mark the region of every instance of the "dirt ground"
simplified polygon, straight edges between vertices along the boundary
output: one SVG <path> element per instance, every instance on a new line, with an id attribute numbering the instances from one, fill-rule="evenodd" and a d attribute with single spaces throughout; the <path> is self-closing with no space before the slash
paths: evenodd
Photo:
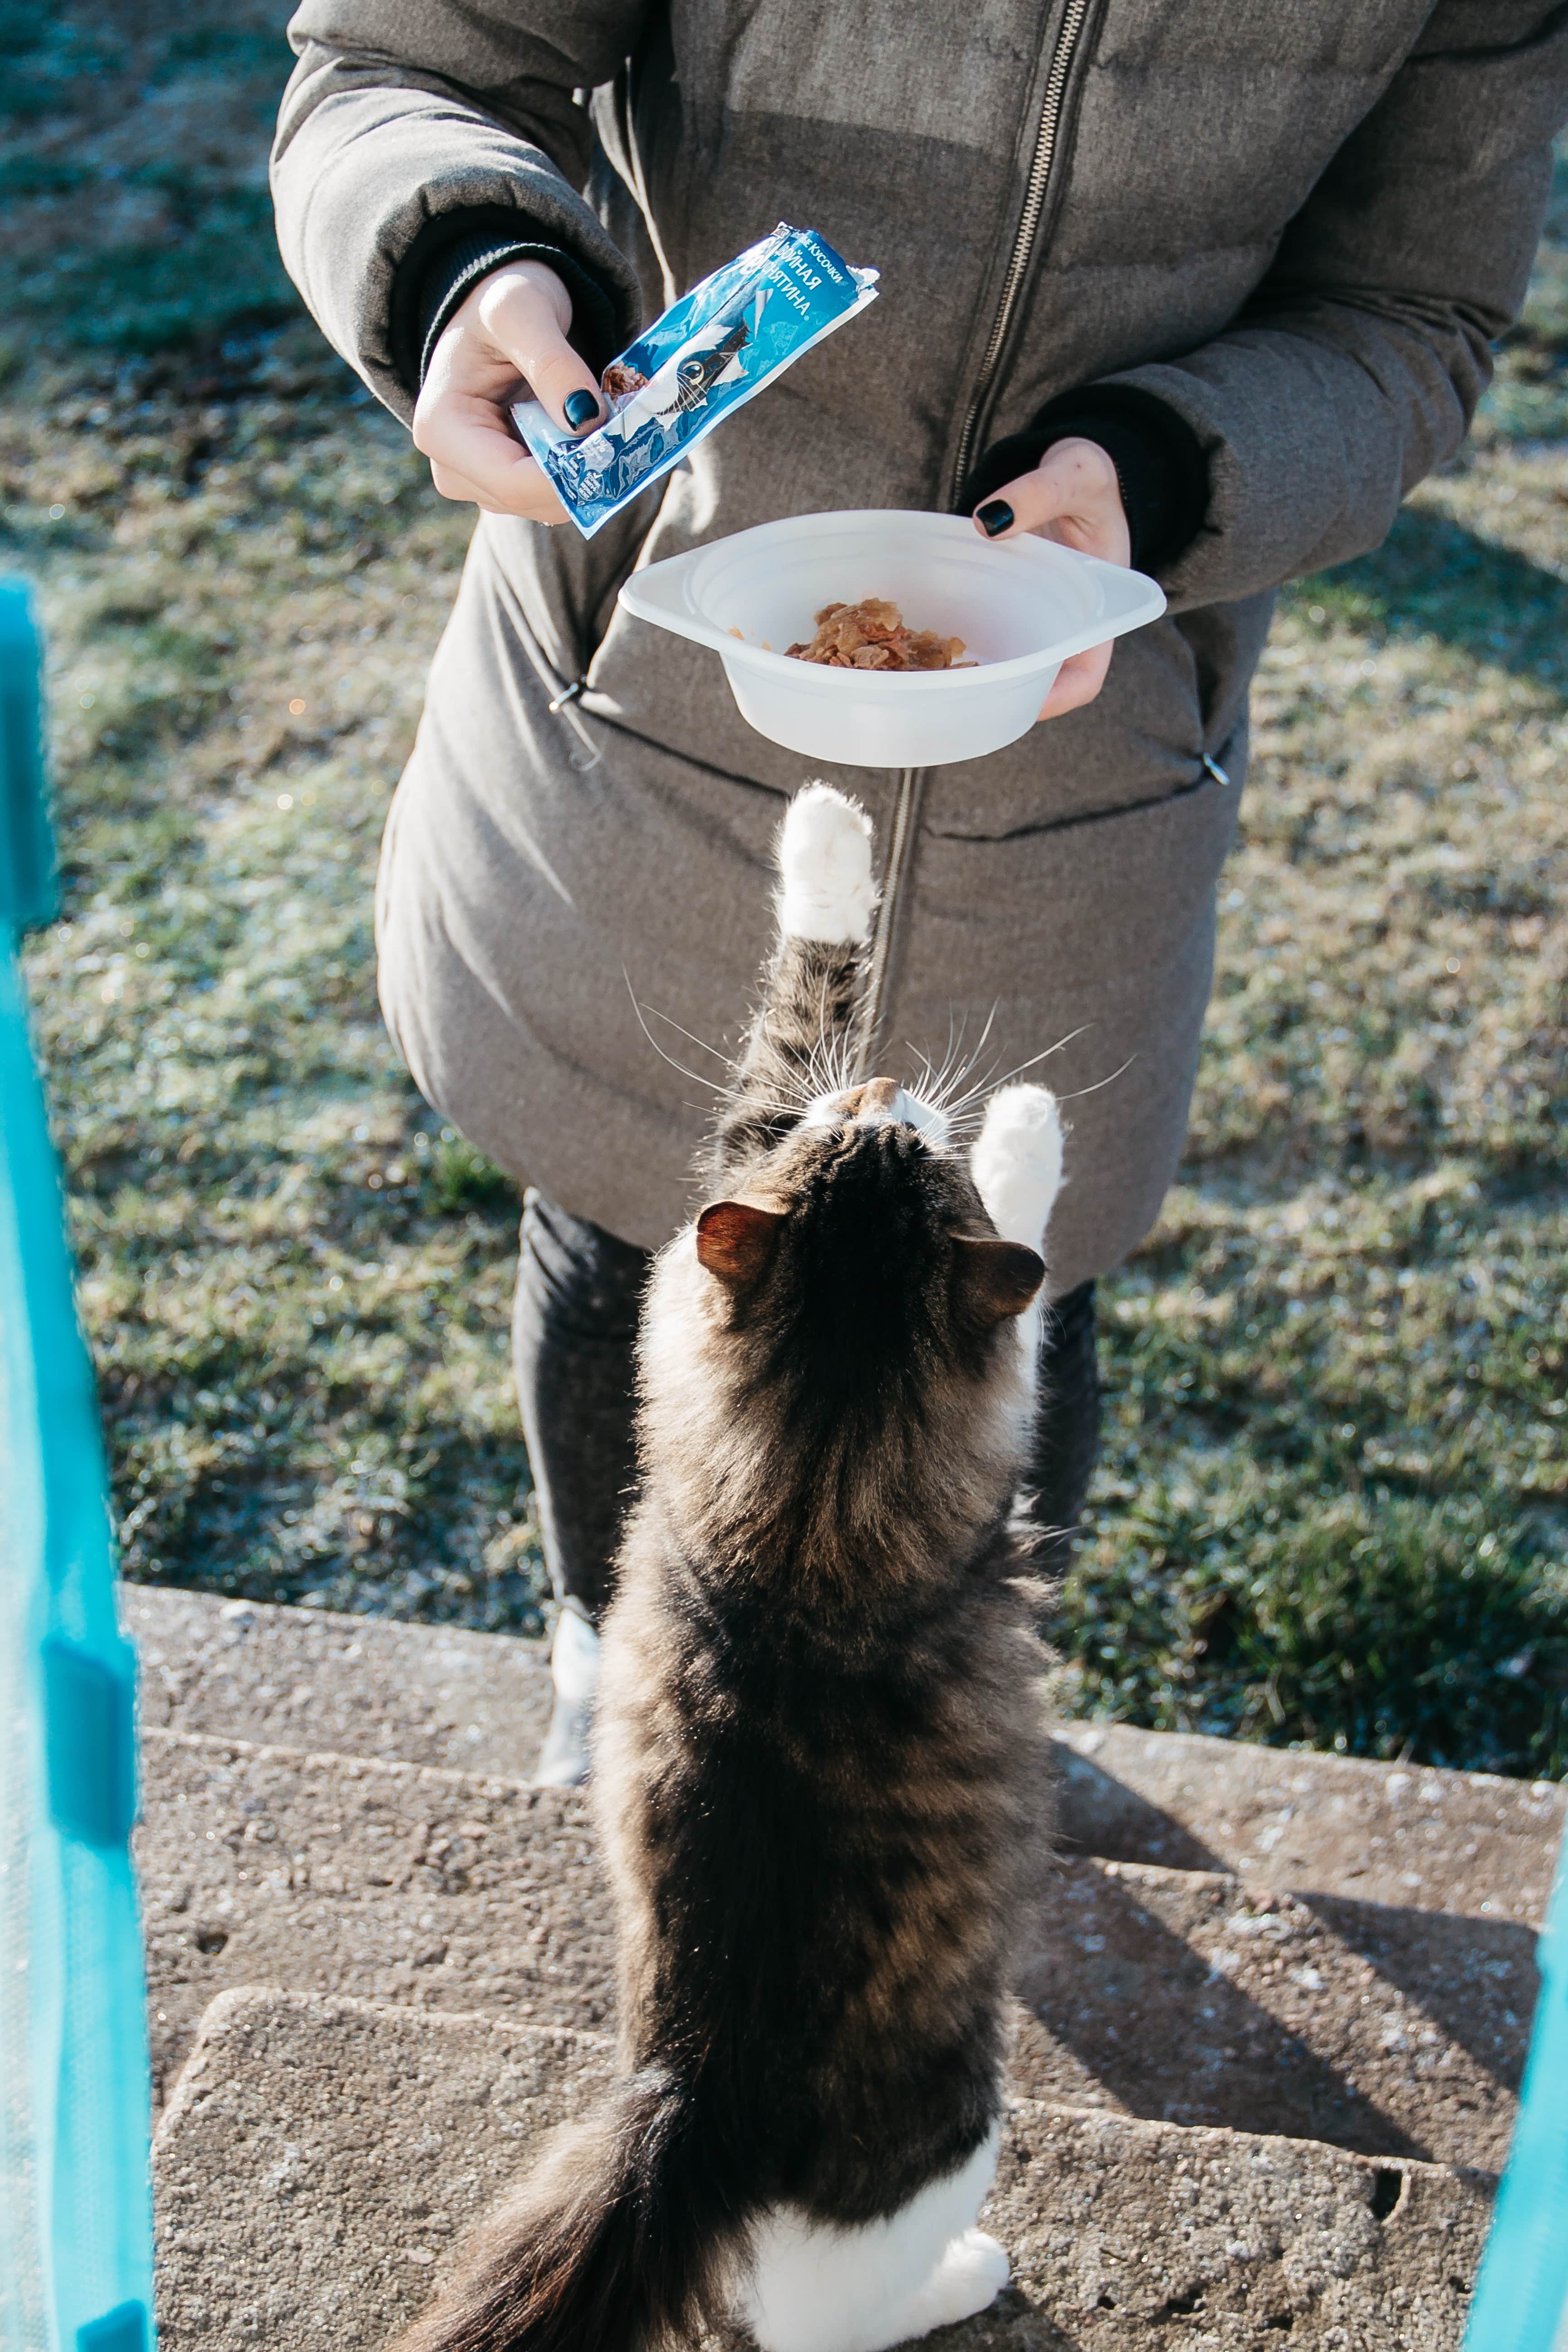
<path id="1" fill-rule="evenodd" d="M 467 514 L 435 499 L 416 454 L 305 320 L 272 251 L 264 185 L 268 121 L 289 61 L 273 8 L 122 4 L 0 9 L 0 563 L 33 577 L 46 620 L 66 918 L 28 952 L 104 1404 L 127 1573 L 253 1596 L 525 1629 L 540 1622 L 536 1530 L 505 1359 L 516 1206 L 511 1188 L 417 1100 L 379 1026 L 369 920 L 377 839 L 468 538 Z M 1222 900 L 1220 970 L 1184 1177 L 1152 1242 L 1102 1292 L 1109 1435 L 1088 1535 L 1061 1612 L 1062 1698 L 1077 1712 L 1524 1773 L 1568 1769 L 1567 1098 L 1568 891 L 1568 170 L 1563 172 L 1529 310 L 1465 451 L 1415 495 L 1381 552 L 1286 592 L 1256 695 L 1256 765 Z"/>

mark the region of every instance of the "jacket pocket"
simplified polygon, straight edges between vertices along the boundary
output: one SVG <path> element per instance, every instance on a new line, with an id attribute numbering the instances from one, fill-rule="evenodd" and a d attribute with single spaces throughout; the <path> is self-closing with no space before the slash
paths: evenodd
<path id="1" fill-rule="evenodd" d="M 1038 727 L 992 758 L 933 771 L 926 802 L 926 826 L 932 835 L 975 842 L 1024 840 L 1037 832 L 1159 803 L 1186 792 L 1203 776 L 1202 761 L 1210 743 L 1205 733 L 1199 679 L 1190 646 L 1168 618 L 1118 641 L 1104 688 L 1093 702 Z"/>
<path id="2" fill-rule="evenodd" d="M 1222 791 L 1240 782 L 1241 730 L 1218 754 L 1200 753 L 1193 774 L 1170 789 L 1131 799 L 1117 801 L 1106 806 L 1077 810 L 1058 817 L 1044 819 L 993 838 L 1014 845 L 1089 827 L 1110 825 L 1147 812 L 1172 809 L 1195 794 Z"/>
<path id="3" fill-rule="evenodd" d="M 532 642 L 560 690 L 586 687 L 592 667 L 616 620 L 619 588 L 637 566 L 658 516 L 663 482 L 617 514 L 589 541 L 569 522 L 551 530 L 510 517 L 482 516 L 480 527 L 489 553 L 515 599 Z"/>
<path id="4" fill-rule="evenodd" d="M 1235 836 L 1245 746 L 1237 741 L 1235 767 L 1216 759 L 1227 782 L 1195 762 L 1186 788 L 1151 799 L 1048 818 L 996 840 L 925 835 L 916 862 L 909 972 L 919 994 L 934 988 L 971 1003 L 998 999 L 1013 1008 L 1120 992 L 1182 963 L 1211 921 L 1215 886 Z"/>

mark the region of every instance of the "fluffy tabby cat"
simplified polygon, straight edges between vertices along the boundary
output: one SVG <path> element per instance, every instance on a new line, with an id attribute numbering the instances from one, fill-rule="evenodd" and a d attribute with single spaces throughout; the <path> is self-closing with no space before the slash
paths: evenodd
<path id="1" fill-rule="evenodd" d="M 944 1116 L 887 1080 L 818 1091 L 850 1036 L 874 901 L 868 822 L 852 802 L 817 783 L 794 800 L 781 836 L 780 940 L 711 1150 L 715 1199 L 655 1264 L 641 1345 L 643 1480 L 605 1631 L 593 1790 L 620 1924 L 620 2080 L 595 2114 L 558 2140 L 518 2195 L 470 2244 L 455 2283 L 405 2338 L 405 2352 L 643 2352 L 732 2318 L 768 2352 L 872 2352 L 983 2308 L 1008 2278 L 1004 2250 L 973 2226 L 996 2162 L 1013 1931 L 1047 1780 L 1010 1513 L 1029 1425 L 1043 1232 L 1061 1178 L 1061 1133 L 1053 1097 L 1031 1086 L 995 1094 L 967 1159 L 950 1141 Z"/>

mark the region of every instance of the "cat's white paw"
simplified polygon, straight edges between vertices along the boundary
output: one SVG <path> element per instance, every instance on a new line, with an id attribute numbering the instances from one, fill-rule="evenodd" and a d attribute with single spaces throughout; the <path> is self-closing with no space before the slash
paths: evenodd
<path id="1" fill-rule="evenodd" d="M 1010 2263 L 1002 2244 L 977 2228 L 970 2228 L 950 2242 L 939 2263 L 898 2317 L 911 2336 L 951 2324 L 983 2311 L 1009 2283 Z"/>
<path id="2" fill-rule="evenodd" d="M 1002 1088 L 988 1102 L 981 1132 L 971 1151 L 971 1171 L 983 1201 L 1001 1236 L 1039 1250 L 1063 1178 L 1063 1129 L 1055 1097 L 1037 1085 L 1019 1084 Z"/>
<path id="3" fill-rule="evenodd" d="M 796 2208 L 778 2207 L 762 2216 L 752 2231 L 750 2271 L 735 2307 L 763 2352 L 880 2352 L 984 2307 L 1008 2279 L 1008 2263 L 1003 2249 L 973 2225 L 994 2176 L 1000 2131 L 995 2126 L 958 2170 L 929 2182 L 892 2215 L 865 2225 L 843 2227 L 811 2221 Z"/>
<path id="4" fill-rule="evenodd" d="M 862 943 L 868 938 L 878 898 L 871 869 L 872 824 L 858 803 L 824 782 L 806 784 L 790 803 L 781 833 L 778 852 L 783 883 L 776 900 L 783 935 L 835 944 Z"/>

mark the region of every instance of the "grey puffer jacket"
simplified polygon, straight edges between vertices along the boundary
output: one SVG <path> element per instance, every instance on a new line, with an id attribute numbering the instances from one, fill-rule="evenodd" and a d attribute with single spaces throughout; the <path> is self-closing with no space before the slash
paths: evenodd
<path id="1" fill-rule="evenodd" d="M 719 1045 L 738 1033 L 769 935 L 770 837 L 804 763 L 745 728 L 712 655 L 627 618 L 615 595 L 633 565 L 793 511 L 951 504 L 973 459 L 1063 392 L 1109 382 L 1143 388 L 1187 423 L 1209 461 L 1207 518 L 1166 578 L 1168 618 L 1120 644 L 1100 700 L 984 761 L 910 774 L 829 770 L 877 818 L 886 886 L 873 970 L 883 1066 L 894 1073 L 995 1013 L 985 1057 L 1001 1071 L 1079 1032 L 1041 1071 L 1065 1094 L 1123 1075 L 1077 1102 L 1051 1275 L 1058 1292 L 1119 1261 L 1150 1227 L 1180 1152 L 1211 970 L 1215 884 L 1237 821 L 1249 684 L 1279 583 L 1375 545 L 1408 488 L 1457 447 L 1524 288 L 1568 88 L 1568 8 L 1500 0 L 304 0 L 273 167 L 285 259 L 325 333 L 399 415 L 412 404 L 397 362 L 400 268 L 445 214 L 501 215 L 572 257 L 634 321 L 785 217 L 882 271 L 882 299 L 699 446 L 692 460 L 595 539 L 484 517 L 431 678 L 426 715 L 389 823 L 377 908 L 384 1011 L 421 1089 L 500 1162 L 629 1240 L 659 1243 L 686 1213 L 703 1094 L 654 1054 L 642 1026 L 700 1075 L 709 1059 L 669 1024 Z"/>

